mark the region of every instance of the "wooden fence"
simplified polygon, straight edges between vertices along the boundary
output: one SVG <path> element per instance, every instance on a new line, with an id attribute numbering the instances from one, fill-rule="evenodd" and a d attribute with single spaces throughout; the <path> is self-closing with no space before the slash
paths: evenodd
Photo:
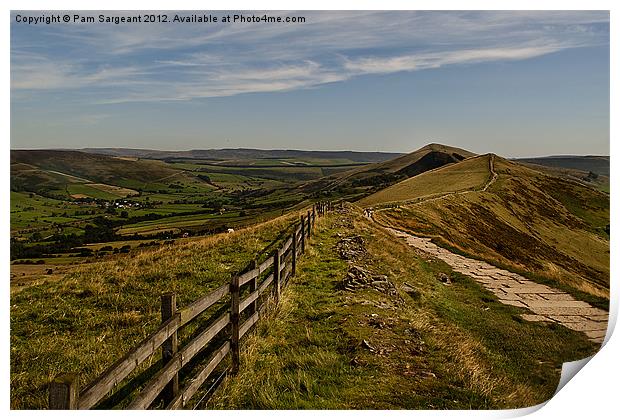
<path id="1" fill-rule="evenodd" d="M 278 302 L 282 288 L 296 272 L 298 256 L 304 253 L 317 219 L 333 208 L 331 203 L 320 202 L 314 205 L 293 227 L 293 232 L 273 254 L 262 263 L 251 262 L 244 272 L 233 275 L 229 283 L 225 284 L 182 309 L 176 309 L 176 294 L 167 292 L 161 296 L 161 310 L 162 322 L 158 329 L 143 340 L 83 389 L 79 390 L 79 375 L 74 373 L 60 375 L 53 380 L 49 388 L 49 409 L 89 409 L 97 406 L 104 398 L 113 399 L 114 389 L 145 361 L 152 361 L 157 350 L 161 348 L 160 368 L 147 379 L 146 383 L 132 399 L 127 408 L 134 409 L 147 409 L 157 402 L 159 406 L 168 409 L 182 409 L 222 363 L 230 353 L 230 365 L 226 370 L 235 375 L 239 369 L 240 340 L 258 321 L 266 306 L 266 296 L 272 296 Z M 206 326 L 193 332 L 191 340 L 180 348 L 178 334 L 184 327 L 221 301 L 229 301 L 229 306 Z M 191 362 L 195 363 L 198 358 L 203 362 L 197 374 L 190 378 L 180 378 L 181 370 Z M 215 337 L 220 337 L 221 345 L 204 354 Z M 263 303 L 257 306 L 260 296 Z"/>

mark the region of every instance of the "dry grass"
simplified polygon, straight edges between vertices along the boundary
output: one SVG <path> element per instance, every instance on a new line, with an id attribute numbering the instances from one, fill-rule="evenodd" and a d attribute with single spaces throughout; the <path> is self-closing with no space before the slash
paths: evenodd
<path id="1" fill-rule="evenodd" d="M 470 190 L 481 189 L 490 177 L 489 166 L 490 154 L 467 159 L 461 162 L 441 167 L 407 179 L 364 198 L 357 203 L 362 206 L 371 206 L 384 205 L 397 202 L 409 202 L 454 192 Z"/>

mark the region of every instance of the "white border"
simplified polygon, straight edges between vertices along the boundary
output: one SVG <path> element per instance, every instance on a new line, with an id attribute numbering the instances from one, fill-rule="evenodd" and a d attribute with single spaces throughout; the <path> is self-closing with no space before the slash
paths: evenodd
<path id="1" fill-rule="evenodd" d="M 183 9 L 194 10 L 229 10 L 233 9 L 260 10 L 363 10 L 411 9 L 419 10 L 611 10 L 611 124 L 610 139 L 617 131 L 617 85 L 614 75 L 618 74 L 617 56 L 618 34 L 615 20 L 618 2 L 600 0 L 580 1 L 572 0 L 556 1 L 515 0 L 493 1 L 436 1 L 372 0 L 342 1 L 334 0 L 296 1 L 268 0 L 260 1 L 218 0 L 207 3 L 198 1 L 180 0 L 168 2 L 162 0 L 142 1 L 114 0 L 106 1 L 60 0 L 52 3 L 38 0 L 9 0 L 2 3 L 4 14 L 0 24 L 4 64 L 1 68 L 2 76 L 2 111 L 4 138 L 7 144 L 1 151 L 2 166 L 5 170 L 0 191 L 9 191 L 9 183 L 10 95 L 9 53 L 10 49 L 9 26 L 9 10 L 69 9 L 91 10 L 149 10 Z M 617 337 L 612 336 L 601 351 L 553 398 L 540 410 L 534 412 L 530 417 L 539 419 L 554 418 L 606 419 L 618 414 L 617 389 L 619 369 L 618 355 L 620 346 Z M 269 419 L 293 414 L 297 417 L 315 420 L 315 416 L 336 416 L 344 418 L 363 417 L 374 418 L 378 415 L 403 418 L 434 418 L 438 417 L 459 418 L 497 418 L 520 416 L 532 410 L 484 411 L 420 412 L 400 411 L 378 412 L 328 412 L 298 411 L 293 413 L 281 412 L 208 412 L 209 418 L 222 419 L 232 416 L 236 418 Z M 5 343 L 0 349 L 3 369 L 0 393 L 5 410 L 9 410 L 9 240 L 9 201 L 4 199 L 1 203 L 2 210 L 4 238 L 0 263 L 6 279 L 2 284 L 2 324 L 0 342 Z M 612 222 L 611 260 L 612 278 L 612 298 L 611 323 L 616 323 L 618 294 L 615 236 L 618 232 Z M 44 413 L 55 418 L 86 415 L 101 418 L 118 415 L 143 417 L 145 413 L 107 412 Z M 615 164 L 616 146 L 612 141 L 610 145 L 611 158 L 612 186 L 616 185 L 619 166 Z M 29 411 L 10 411 L 8 415 L 18 417 L 29 417 L 37 414 Z M 614 223 L 618 209 L 616 196 L 612 194 L 611 207 Z M 168 417 L 171 413 L 149 413 L 149 417 Z M 201 416 L 197 413 L 182 412 L 174 415 L 181 416 Z"/>

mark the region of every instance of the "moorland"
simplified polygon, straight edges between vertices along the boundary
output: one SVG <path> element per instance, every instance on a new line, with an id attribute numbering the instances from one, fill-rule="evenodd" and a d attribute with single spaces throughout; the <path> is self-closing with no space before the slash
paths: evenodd
<path id="1" fill-rule="evenodd" d="M 505 305 L 472 278 L 455 272 L 446 264 L 413 251 L 383 228 L 389 227 L 426 238 L 455 253 L 485 261 L 563 291 L 598 308 L 607 309 L 609 302 L 609 198 L 608 157 L 569 157 L 556 167 L 557 158 L 514 160 L 431 143 L 409 154 L 342 152 L 270 151 L 236 149 L 175 152 L 129 149 L 51 150 L 12 150 L 11 157 L 11 408 L 45 408 L 47 384 L 60 372 L 79 371 L 85 382 L 95 377 L 159 324 L 158 298 L 163 289 L 177 292 L 180 307 L 224 283 L 257 255 L 268 255 L 283 233 L 317 200 L 332 200 L 347 203 L 317 222 L 317 233 L 299 264 L 299 275 L 283 293 L 275 316 L 268 316 L 247 339 L 240 375 L 225 380 L 205 407 L 210 408 L 507 408 L 538 404 L 553 395 L 562 362 L 587 357 L 599 348 L 583 334 L 554 323 L 526 322 L 521 316 L 526 310 Z M 367 287 L 351 290 L 343 286 L 353 269 L 386 277 L 390 293 Z M 344 242 L 360 245 L 353 258 L 342 249 Z M 443 275 L 452 279 L 449 286 L 437 280 Z M 372 218 L 364 217 L 364 208 L 373 210 Z"/>

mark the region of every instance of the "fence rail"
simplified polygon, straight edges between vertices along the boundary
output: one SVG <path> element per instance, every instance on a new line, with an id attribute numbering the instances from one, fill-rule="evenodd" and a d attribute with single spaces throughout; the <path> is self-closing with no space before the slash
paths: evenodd
<path id="1" fill-rule="evenodd" d="M 258 307 L 257 303 L 260 297 L 270 294 L 278 301 L 281 289 L 296 272 L 298 256 L 305 252 L 308 240 L 311 236 L 317 218 L 326 214 L 334 205 L 330 202 L 318 202 L 293 226 L 293 231 L 273 254 L 260 264 L 253 260 L 244 272 L 233 275 L 230 281 L 181 309 L 176 309 L 176 294 L 164 293 L 161 298 L 162 323 L 159 327 L 83 389 L 79 390 L 79 375 L 72 373 L 59 375 L 49 385 L 49 409 L 89 409 L 94 407 L 106 397 L 114 394 L 114 388 L 161 348 L 161 368 L 156 371 L 128 405 L 129 409 L 148 409 L 156 401 L 163 401 L 163 406 L 168 409 L 183 408 L 230 353 L 230 371 L 233 375 L 238 372 L 240 360 L 240 341 L 260 319 L 265 303 Z M 178 332 L 212 307 L 229 297 L 230 307 L 179 349 Z M 192 378 L 180 378 L 181 369 L 191 362 L 225 330 L 229 331 L 221 345 L 208 355 L 201 355 L 201 360 L 208 360 L 205 366 Z"/>

